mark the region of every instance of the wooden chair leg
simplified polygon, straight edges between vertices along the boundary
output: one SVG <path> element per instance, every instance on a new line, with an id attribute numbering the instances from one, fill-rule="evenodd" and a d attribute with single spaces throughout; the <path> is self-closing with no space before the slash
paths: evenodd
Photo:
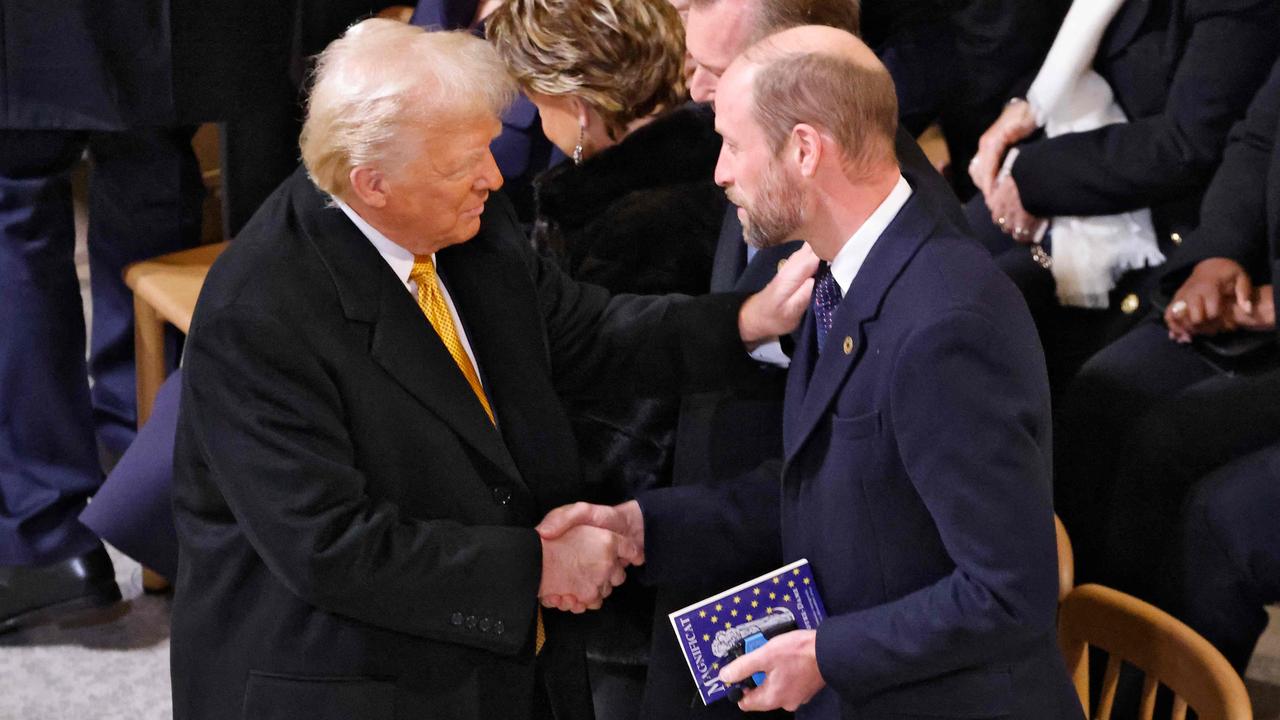
<path id="1" fill-rule="evenodd" d="M 165 362 L 164 321 L 152 307 L 143 300 L 135 296 L 134 306 L 135 322 L 136 393 L 138 426 L 140 429 L 149 418 L 159 389 L 165 378 Z"/>
<path id="2" fill-rule="evenodd" d="M 149 418 L 161 385 L 165 379 L 165 322 L 149 303 L 135 296 L 134 304 L 135 320 L 136 395 L 138 424 L 139 430 Z M 142 585 L 145 593 L 161 593 L 167 591 L 170 585 L 167 579 L 149 568 L 143 567 Z"/>

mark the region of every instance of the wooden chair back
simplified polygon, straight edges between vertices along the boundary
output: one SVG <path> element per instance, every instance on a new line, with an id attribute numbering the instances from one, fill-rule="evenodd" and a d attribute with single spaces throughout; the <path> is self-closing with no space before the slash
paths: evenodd
<path id="1" fill-rule="evenodd" d="M 1087 717 L 1097 720 L 1110 720 L 1122 662 L 1127 662 L 1145 673 L 1139 715 L 1142 720 L 1152 720 L 1158 685 L 1166 685 L 1175 695 L 1172 710 L 1173 720 L 1185 720 L 1188 708 L 1194 710 L 1202 720 L 1252 720 L 1252 709 L 1243 681 L 1223 656 L 1206 640 L 1180 621 L 1148 603 L 1116 590 L 1093 584 L 1085 584 L 1074 589 L 1059 606 L 1059 642 Z M 1109 655 L 1095 713 L 1089 713 L 1089 680 L 1088 649 L 1091 645 L 1105 651 Z"/>

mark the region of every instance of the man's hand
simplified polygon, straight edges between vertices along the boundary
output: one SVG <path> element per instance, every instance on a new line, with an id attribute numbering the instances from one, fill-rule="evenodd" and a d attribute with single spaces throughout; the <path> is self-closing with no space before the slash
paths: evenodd
<path id="1" fill-rule="evenodd" d="M 980 138 L 977 152 L 971 161 L 968 170 L 972 180 L 984 196 L 990 196 L 996 184 L 999 171 L 1009 148 L 1033 134 L 1037 128 L 1035 118 L 1029 104 L 1024 101 L 1015 101 L 1006 106 L 1000 117 L 996 121 Z"/>
<path id="2" fill-rule="evenodd" d="M 536 528 L 543 540 L 545 569 L 545 549 L 549 543 L 559 541 L 581 528 L 607 533 L 621 541 L 617 547 L 617 558 L 622 579 L 626 577 L 621 570 L 626 564 L 641 565 L 644 561 L 644 538 L 643 517 L 635 500 L 612 507 L 581 502 L 552 509 Z M 580 613 L 587 609 L 598 609 L 603 598 L 620 583 L 621 579 L 607 588 L 600 588 L 603 592 L 593 605 L 591 596 L 578 595 L 574 590 L 540 591 L 539 596 L 544 605 Z M 546 577 L 544 572 L 544 588 L 546 585 Z"/>
<path id="3" fill-rule="evenodd" d="M 1032 242 L 1043 220 L 1028 213 L 1021 203 L 1019 190 L 1012 175 L 1004 174 L 996 181 L 992 191 L 986 194 L 985 199 L 993 221 L 1001 231 L 1012 236 L 1016 242 L 1027 244 Z"/>
<path id="4" fill-rule="evenodd" d="M 1226 258 L 1209 258 L 1197 264 L 1188 278 L 1175 293 L 1164 315 L 1170 338 L 1181 343 L 1189 343 L 1194 335 L 1210 335 L 1234 330 L 1237 325 L 1237 314 L 1247 320 L 1254 312 L 1252 283 L 1247 273 L 1239 263 Z"/>
<path id="5" fill-rule="evenodd" d="M 798 326 L 809 304 L 819 260 L 806 243 L 788 258 L 765 288 L 748 298 L 741 308 L 739 316 L 739 327 L 741 338 L 750 350 L 760 344 L 791 332 Z"/>
<path id="6" fill-rule="evenodd" d="M 1262 332 L 1276 330 L 1276 320 L 1272 285 L 1266 285 L 1257 288 L 1252 297 L 1252 307 L 1247 312 L 1239 302 L 1232 306 L 1234 322 L 1239 329 Z"/>
<path id="7" fill-rule="evenodd" d="M 609 530 L 585 525 L 568 528 L 556 538 L 542 538 L 542 576 L 538 594 L 543 605 L 577 613 L 599 608 L 612 589 L 626 581 L 624 567 L 640 555 L 632 541 Z"/>
<path id="8" fill-rule="evenodd" d="M 816 630 L 795 630 L 774 637 L 761 647 L 746 654 L 723 668 L 718 678 L 724 683 L 738 683 L 757 672 L 766 672 L 765 682 L 757 688 L 745 690 L 743 699 L 737 704 L 744 711 L 765 711 L 780 708 L 789 711 L 794 711 L 809 700 L 826 685 L 819 671 L 816 656 Z"/>

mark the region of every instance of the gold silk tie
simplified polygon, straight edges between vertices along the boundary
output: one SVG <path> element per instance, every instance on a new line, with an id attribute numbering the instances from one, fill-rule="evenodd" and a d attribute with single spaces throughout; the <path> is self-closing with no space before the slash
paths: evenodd
<path id="1" fill-rule="evenodd" d="M 475 368 L 464 349 L 440 287 L 432 258 L 428 256 L 415 256 L 415 262 L 409 277 L 417 283 L 417 301 L 420 308 L 438 335 L 476 396 L 491 422 L 495 424 L 494 415 Z"/>
<path id="2" fill-rule="evenodd" d="M 465 351 L 442 293 L 431 256 L 415 256 L 415 263 L 409 276 L 417 285 L 417 301 L 420 308 L 438 335 L 476 396 L 490 421 L 496 425 L 494 415 L 475 368 Z M 541 610 L 539 606 L 536 617 L 535 640 L 535 653 L 540 653 L 545 643 L 545 632 Z"/>

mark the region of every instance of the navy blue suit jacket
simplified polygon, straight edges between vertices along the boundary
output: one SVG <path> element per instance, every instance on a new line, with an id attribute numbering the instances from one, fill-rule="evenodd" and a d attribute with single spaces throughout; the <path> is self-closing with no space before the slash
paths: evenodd
<path id="1" fill-rule="evenodd" d="M 809 558 L 830 616 L 818 633 L 818 661 L 828 686 L 797 714 L 800 718 L 877 717 L 916 714 L 944 717 L 1079 718 L 1081 713 L 1054 641 L 1056 557 L 1052 516 L 1049 395 L 1043 357 L 1031 319 L 1016 290 L 980 247 L 954 228 L 926 193 L 916 192 L 876 243 L 839 309 L 826 351 L 815 359 L 812 316 L 806 319 L 788 377 L 784 417 L 784 456 L 780 467 L 738 483 L 718 495 L 687 496 L 684 503 L 645 503 L 646 549 L 651 574 L 677 579 L 688 571 L 688 556 L 728 558 L 779 519 L 784 559 Z M 770 492 L 780 513 L 775 521 L 759 504 Z"/>

